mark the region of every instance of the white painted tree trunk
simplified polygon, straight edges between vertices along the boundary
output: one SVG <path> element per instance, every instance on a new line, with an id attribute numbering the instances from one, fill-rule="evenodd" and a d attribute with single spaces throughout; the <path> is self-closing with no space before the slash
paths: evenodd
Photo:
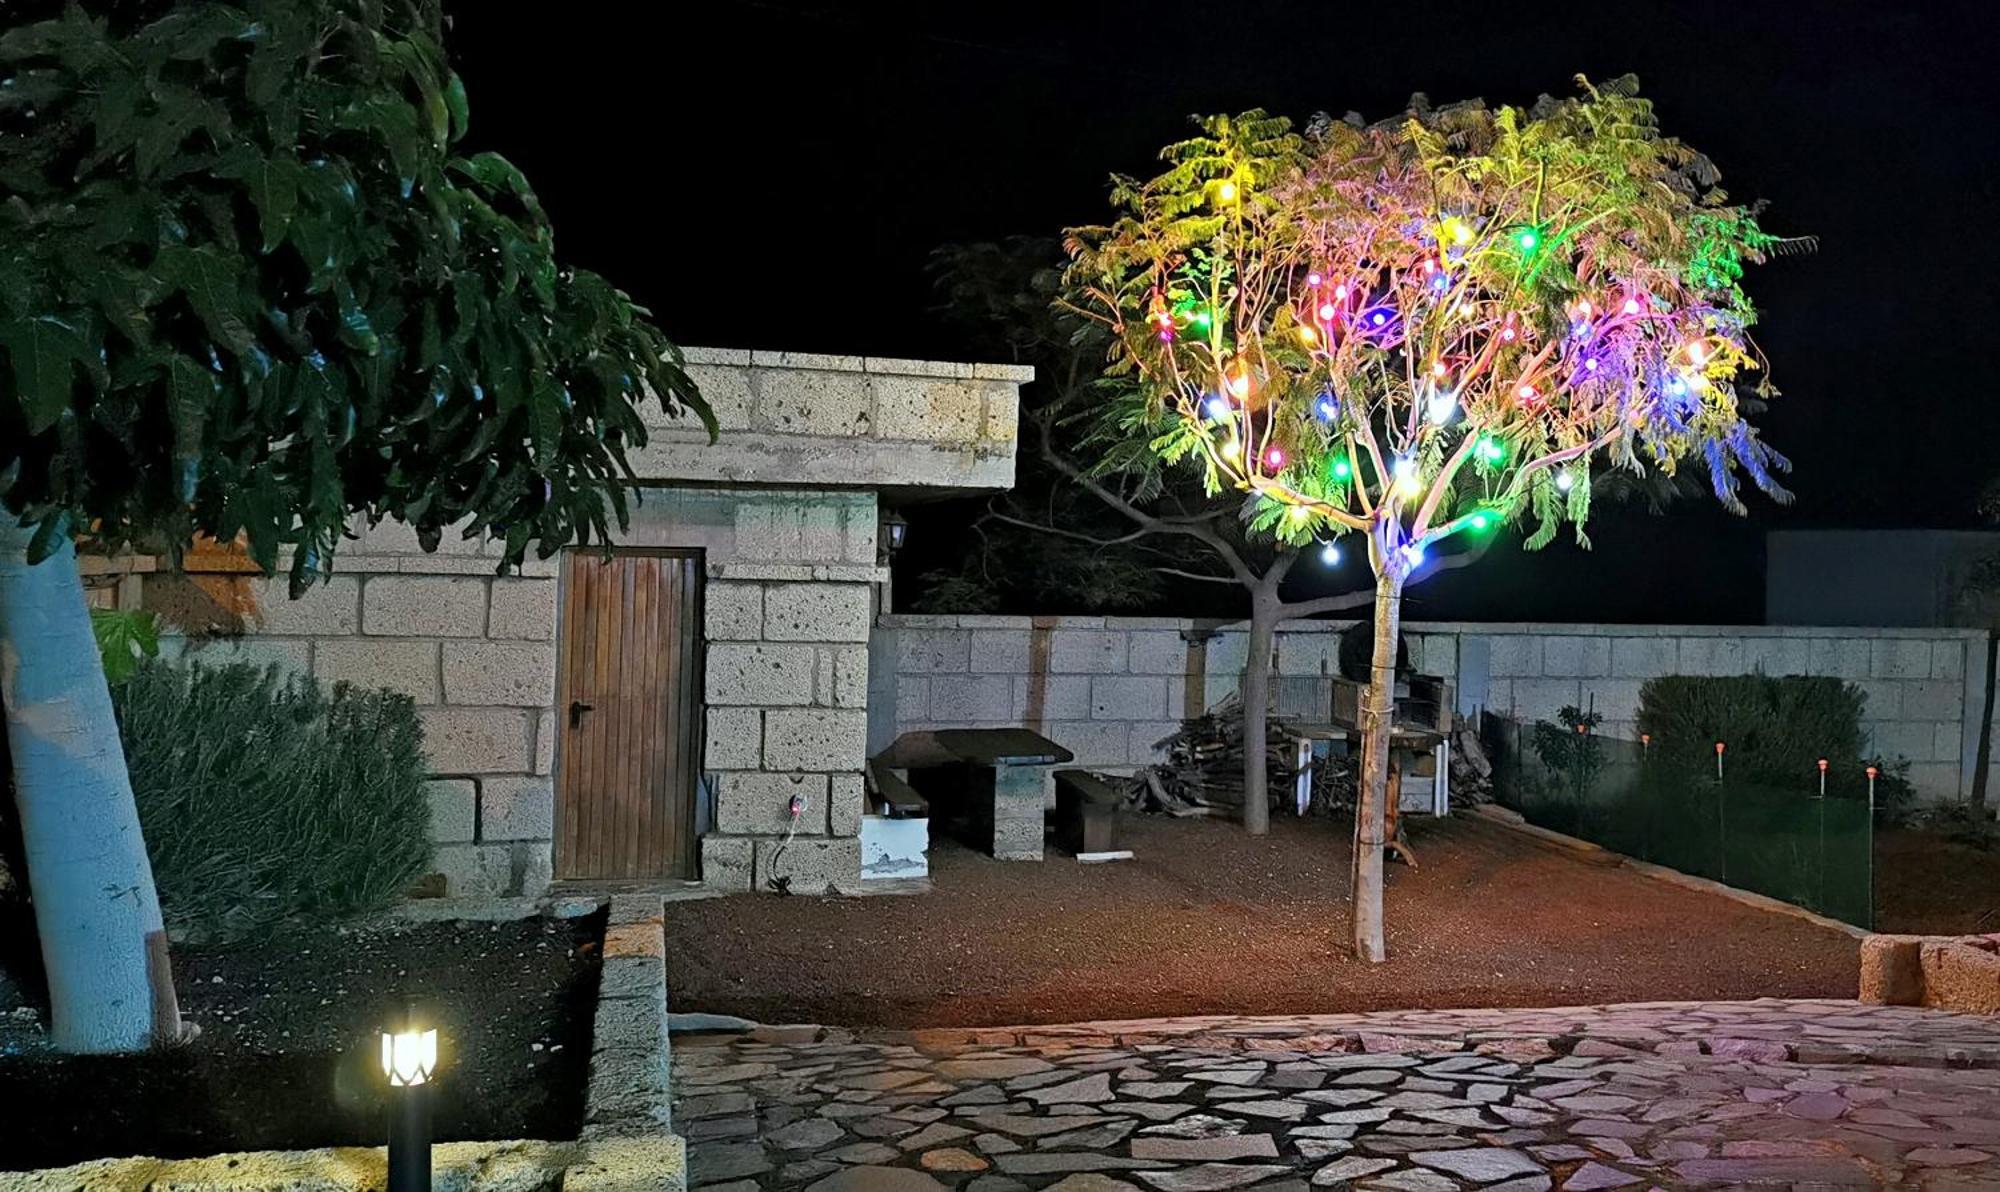
<path id="1" fill-rule="evenodd" d="M 52 1005 L 51 1041 L 69 1052 L 127 1052 L 179 1037 L 180 1027 L 160 910 L 98 650 L 94 639 L 73 549 L 69 544 L 36 566 L 26 564 L 27 533 L 0 509 L 0 702 L 4 707 L 24 856 Z"/>
<path id="2" fill-rule="evenodd" d="M 1383 908 L 1384 864 L 1387 798 L 1402 576 L 1390 568 L 1378 577 L 1374 613 L 1374 638 L 1369 683 L 1363 698 L 1362 751 L 1353 854 L 1351 902 L 1354 952 L 1357 958 L 1374 964 L 1386 960 Z"/>
<path id="3" fill-rule="evenodd" d="M 1272 653 L 1277 617 L 1276 601 L 1266 601 L 1261 594 L 1254 594 L 1241 692 L 1244 729 L 1244 798 L 1242 822 L 1247 833 L 1254 835 L 1268 834 L 1270 816 L 1268 790 L 1267 750 L 1267 731 L 1272 673 Z"/>

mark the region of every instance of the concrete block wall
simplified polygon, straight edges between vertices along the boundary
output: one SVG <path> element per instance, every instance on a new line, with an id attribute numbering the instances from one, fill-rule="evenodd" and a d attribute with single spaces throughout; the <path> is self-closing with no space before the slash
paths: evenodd
<path id="1" fill-rule="evenodd" d="M 437 868 L 454 896 L 539 892 L 551 877 L 558 585 L 556 560 L 527 560 L 516 575 L 498 576 L 499 545 L 446 533 L 435 554 L 424 553 L 410 527 L 389 520 L 372 527 L 357 523 L 337 559 L 335 574 L 294 602 L 283 579 L 221 571 L 202 573 L 200 558 L 190 558 L 187 576 L 161 572 L 145 577 L 144 603 L 184 613 L 193 590 L 246 610 L 237 638 L 169 637 L 162 649 L 214 662 L 238 659 L 278 665 L 322 682 L 393 689 L 414 699 L 425 738 Z"/>
<path id="2" fill-rule="evenodd" d="M 655 403 L 642 409 L 652 429 L 649 444 L 632 455 L 635 472 L 648 480 L 833 486 L 884 485 L 996 490 L 1012 486 L 1018 422 L 1018 388 L 1033 376 L 1032 368 L 1016 365 L 955 363 L 776 351 L 687 348 L 689 372 L 711 404 L 722 433 L 713 445 L 695 424 L 667 419 Z"/>
<path id="3" fill-rule="evenodd" d="M 1482 707 L 1523 719 L 1552 718 L 1562 705 L 1593 706 L 1605 716 L 1607 735 L 1631 737 L 1642 681 L 1667 674 L 1817 674 L 1852 680 L 1868 695 L 1864 724 L 1878 752 L 1910 760 L 1912 781 L 1927 798 L 1953 797 L 1970 790 L 1986 683 L 1985 632 L 1972 630 L 1414 623 L 1405 629 L 1415 667 L 1454 679 L 1461 709 Z M 1240 688 L 1247 636 L 1241 625 L 1216 626 L 1177 619 L 896 615 L 880 618 L 874 650 L 877 667 L 894 669 L 877 680 L 869 744 L 878 750 L 900 732 L 956 726 L 1027 725 L 1073 749 L 1081 763 L 1108 770 L 1130 769 L 1159 759 L 1153 747 L 1195 703 L 1209 707 Z M 1337 666 L 1336 641 L 1344 622 L 1308 622 L 1278 632 L 1272 672 L 1274 710 L 1289 717 L 1324 719 Z"/>

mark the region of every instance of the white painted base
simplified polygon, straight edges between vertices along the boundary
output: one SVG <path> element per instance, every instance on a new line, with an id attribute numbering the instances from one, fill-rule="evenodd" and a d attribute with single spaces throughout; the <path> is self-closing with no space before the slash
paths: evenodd
<path id="1" fill-rule="evenodd" d="M 864 815 L 861 820 L 860 836 L 861 852 L 860 877 L 865 880 L 921 878 L 928 876 L 928 818 L 893 819 L 884 816 Z"/>

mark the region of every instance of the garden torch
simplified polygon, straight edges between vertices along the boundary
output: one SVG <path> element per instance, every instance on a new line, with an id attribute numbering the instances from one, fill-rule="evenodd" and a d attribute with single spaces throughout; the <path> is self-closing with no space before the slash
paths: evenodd
<path id="1" fill-rule="evenodd" d="M 1878 768 L 1873 765 L 1868 765 L 1865 770 L 1868 782 L 1868 796 L 1869 808 L 1872 814 L 1875 808 L 1876 792 L 1876 781 L 1879 774 Z"/>
<path id="2" fill-rule="evenodd" d="M 1714 746 L 1716 762 L 1716 771 L 1718 782 L 1723 781 L 1723 761 L 1725 749 L 1725 742 L 1717 741 Z"/>
<path id="3" fill-rule="evenodd" d="M 401 1026 L 381 1033 L 381 1063 L 392 1090 L 388 1148 L 388 1192 L 428 1192 L 431 1186 L 431 1081 L 438 1059 L 437 1029 L 423 1025 L 414 1006 L 408 1008 Z"/>
<path id="4" fill-rule="evenodd" d="M 1820 758 L 1817 762 L 1819 789 L 1819 797 L 1824 798 L 1826 791 L 1826 782 L 1829 765 L 1828 759 Z"/>

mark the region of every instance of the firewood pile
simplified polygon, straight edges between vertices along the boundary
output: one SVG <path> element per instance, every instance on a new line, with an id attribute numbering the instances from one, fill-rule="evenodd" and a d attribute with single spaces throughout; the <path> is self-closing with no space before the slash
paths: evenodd
<path id="1" fill-rule="evenodd" d="M 1238 817 L 1244 801 L 1244 724 L 1240 699 L 1234 694 L 1201 715 L 1184 720 L 1179 731 L 1154 744 L 1167 753 L 1167 760 L 1134 774 L 1127 804 L 1135 811 L 1182 816 Z M 1454 803 L 1476 804 L 1490 800 L 1491 766 L 1469 723 L 1460 717 L 1455 723 L 1451 765 L 1451 795 Z M 1271 715 L 1266 726 L 1267 795 L 1273 814 L 1293 814 L 1296 796 L 1296 751 L 1285 720 Z M 1347 815 L 1353 810 L 1358 782 L 1358 757 L 1322 756 L 1313 768 L 1310 815 Z"/>

